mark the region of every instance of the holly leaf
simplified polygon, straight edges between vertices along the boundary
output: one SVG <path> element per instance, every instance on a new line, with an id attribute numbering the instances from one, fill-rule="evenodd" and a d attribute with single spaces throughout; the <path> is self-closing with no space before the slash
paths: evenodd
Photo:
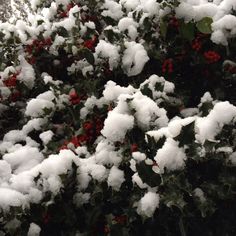
<path id="1" fill-rule="evenodd" d="M 199 109 L 201 111 L 202 115 L 203 116 L 207 116 L 208 115 L 210 110 L 212 110 L 213 106 L 214 107 L 211 101 L 206 102 L 202 103 L 202 104 Z"/>
<path id="2" fill-rule="evenodd" d="M 145 84 L 141 89 L 142 94 L 147 96 L 151 98 L 152 98 L 152 91 L 149 89 L 148 84 Z"/>
<path id="3" fill-rule="evenodd" d="M 194 23 L 191 22 L 187 23 L 182 22 L 180 25 L 180 33 L 184 39 L 186 39 L 190 41 L 192 41 L 194 38 Z"/>
<path id="4" fill-rule="evenodd" d="M 161 184 L 161 179 L 160 175 L 155 173 L 152 169 L 152 165 L 148 165 L 144 162 L 146 161 L 142 161 L 142 162 L 136 164 L 136 168 L 138 172 L 139 176 L 142 180 L 145 183 L 152 187 L 155 187 Z"/>
<path id="5" fill-rule="evenodd" d="M 190 144 L 194 141 L 195 137 L 194 126 L 195 126 L 195 122 L 194 121 L 190 123 L 190 124 L 183 126 L 181 131 L 179 135 L 174 138 L 177 141 L 179 141 L 179 145 L 180 147 L 186 145 Z"/>
<path id="6" fill-rule="evenodd" d="M 79 55 L 83 58 L 84 58 L 92 65 L 94 64 L 95 60 L 93 54 L 89 49 L 85 48 L 84 48 L 79 51 Z"/>
<path id="7" fill-rule="evenodd" d="M 197 22 L 196 26 L 197 28 L 201 33 L 208 34 L 212 33 L 212 30 L 211 25 L 213 21 L 212 18 L 208 17 L 204 17 L 203 19 Z"/>
<path id="8" fill-rule="evenodd" d="M 160 28 L 160 33 L 163 38 L 165 38 L 167 33 L 167 26 L 168 26 L 167 22 L 166 22 L 162 20 L 161 19 Z"/>
<path id="9" fill-rule="evenodd" d="M 155 155 L 158 149 L 162 148 L 162 147 L 164 144 L 166 140 L 166 137 L 164 136 L 157 141 L 151 136 L 150 135 L 146 135 L 147 139 L 147 145 L 146 152 L 147 156 L 152 160 Z"/>
<path id="10" fill-rule="evenodd" d="M 218 142 L 213 140 L 209 140 L 207 139 L 204 143 L 205 150 L 207 153 L 210 152 L 214 151 L 215 147 Z"/>

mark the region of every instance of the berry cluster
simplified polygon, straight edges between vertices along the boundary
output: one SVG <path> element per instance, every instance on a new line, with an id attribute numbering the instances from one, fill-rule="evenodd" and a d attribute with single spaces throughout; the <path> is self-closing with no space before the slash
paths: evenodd
<path id="1" fill-rule="evenodd" d="M 60 150 L 64 149 L 68 149 L 69 146 L 67 145 L 72 144 L 75 148 L 80 146 L 87 145 L 95 140 L 97 136 L 99 136 L 101 131 L 103 127 L 103 123 L 100 118 L 96 118 L 92 121 L 85 121 L 82 126 L 82 130 L 83 130 L 82 134 L 75 136 L 72 137 L 69 141 L 65 141 L 63 145 L 60 148 Z"/>
<path id="2" fill-rule="evenodd" d="M 199 38 L 197 38 L 193 40 L 192 45 L 191 45 L 193 50 L 197 51 L 197 52 L 201 50 L 202 46 L 202 44 L 199 40 Z"/>
<path id="3" fill-rule="evenodd" d="M 75 4 L 71 3 L 67 5 L 66 10 L 60 10 L 59 13 L 58 12 L 60 18 L 64 18 L 67 17 L 70 10 L 70 9 L 74 7 L 74 5 Z"/>
<path id="4" fill-rule="evenodd" d="M 74 91 L 74 90 L 70 92 L 69 95 L 71 104 L 75 105 L 80 103 L 82 99 L 82 97 L 77 94 L 76 91 Z"/>
<path id="5" fill-rule="evenodd" d="M 162 73 L 166 73 L 166 72 L 170 74 L 171 73 L 173 73 L 173 60 L 171 59 L 168 59 L 164 60 L 164 61 L 162 65 Z"/>
<path id="6" fill-rule="evenodd" d="M 213 51 L 208 51 L 204 53 L 204 56 L 208 64 L 214 63 L 220 60 L 221 57 L 220 56 L 217 52 Z"/>
<path id="7" fill-rule="evenodd" d="M 174 28 L 178 28 L 179 27 L 179 23 L 177 18 L 174 16 L 170 19 L 169 23 L 169 27 L 170 26 Z"/>
<path id="8" fill-rule="evenodd" d="M 131 152 L 137 152 L 138 150 L 138 146 L 135 142 L 133 145 L 132 143 L 130 150 L 131 148 Z"/>
<path id="9" fill-rule="evenodd" d="M 12 74 L 10 77 L 3 81 L 4 85 L 7 87 L 11 87 L 11 88 L 16 86 L 17 82 L 17 77 L 19 74 L 19 72 Z"/>
<path id="10" fill-rule="evenodd" d="M 97 43 L 98 43 L 98 38 L 95 34 L 92 38 L 93 39 L 86 40 L 83 44 L 83 46 L 91 50 L 92 51 L 94 51 Z"/>
<path id="11" fill-rule="evenodd" d="M 26 46 L 26 50 L 25 50 L 28 54 L 32 54 L 40 52 L 43 48 L 45 48 L 43 49 L 50 47 L 52 43 L 52 40 L 49 36 L 49 38 L 41 40 L 36 40 L 38 39 L 33 40 L 32 44 Z"/>

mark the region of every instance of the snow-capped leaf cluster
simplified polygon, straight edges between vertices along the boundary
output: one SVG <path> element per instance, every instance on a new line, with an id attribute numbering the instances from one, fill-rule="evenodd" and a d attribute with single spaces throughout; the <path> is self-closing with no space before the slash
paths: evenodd
<path id="1" fill-rule="evenodd" d="M 50 1 L 30 0 L 26 5 L 27 18 L 13 17 L 10 21 L 0 23 L 1 52 L 0 79 L 0 203 L 1 223 L 0 234 L 19 231 L 23 235 L 49 235 L 55 232 L 66 233 L 70 227 L 72 234 L 87 233 L 93 235 L 115 234 L 119 230 L 129 235 L 138 235 L 139 226 L 153 220 L 162 231 L 170 227 L 170 222 L 161 227 L 161 217 L 174 219 L 184 236 L 183 219 L 189 219 L 191 212 L 197 219 L 217 214 L 218 201 L 232 200 L 235 195 L 235 177 L 231 174 L 236 166 L 235 143 L 236 105 L 228 101 L 220 101 L 222 88 L 232 89 L 232 85 L 223 88 L 223 83 L 235 78 L 235 64 L 227 58 L 229 52 L 218 54 L 214 49 L 223 51 L 221 45 L 229 45 L 235 36 L 235 2 L 226 0 L 205 1 L 107 0 L 102 1 L 58 0 Z M 209 93 L 210 86 L 220 75 L 222 79 Z M 209 69 L 216 72 L 210 82 Z M 195 76 L 203 80 L 195 82 Z"/>

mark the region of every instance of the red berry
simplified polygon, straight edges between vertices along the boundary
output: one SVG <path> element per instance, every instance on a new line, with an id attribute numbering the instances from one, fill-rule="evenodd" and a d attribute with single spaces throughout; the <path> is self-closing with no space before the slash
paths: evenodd
<path id="1" fill-rule="evenodd" d="M 11 77 L 6 80 L 3 81 L 3 83 L 4 83 L 6 87 L 15 87 L 17 82 L 17 75 L 15 74 L 14 73 Z"/>
<path id="2" fill-rule="evenodd" d="M 213 51 L 208 51 L 204 53 L 204 56 L 208 64 L 214 63 L 220 60 L 221 57 L 220 56 L 217 52 Z"/>
<path id="3" fill-rule="evenodd" d="M 173 73 L 173 63 L 172 59 L 168 59 L 164 60 L 164 61 L 162 65 L 162 73 L 164 73 L 168 72 L 169 74 L 172 73 Z"/>
<path id="4" fill-rule="evenodd" d="M 88 131 L 92 129 L 93 127 L 92 123 L 88 121 L 83 124 L 83 129 L 86 131 Z"/>
<path id="5" fill-rule="evenodd" d="M 136 152 L 138 150 L 138 146 L 135 142 L 135 144 L 132 144 L 131 147 L 131 152 Z"/>
<path id="6" fill-rule="evenodd" d="M 73 91 L 69 93 L 71 103 L 74 105 L 79 104 L 81 100 L 81 99 L 75 91 Z"/>

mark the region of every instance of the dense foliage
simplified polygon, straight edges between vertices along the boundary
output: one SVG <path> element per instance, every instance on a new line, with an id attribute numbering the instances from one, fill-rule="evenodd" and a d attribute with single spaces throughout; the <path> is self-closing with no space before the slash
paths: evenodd
<path id="1" fill-rule="evenodd" d="M 65 0 L 31 0 L 25 4 L 24 14 L 21 19 L 18 11 L 18 19 L 13 18 L 8 22 L 0 23 L 1 52 L 0 77 L 0 130 L 0 235 L 155 235 L 166 236 L 207 235 L 232 236 L 236 234 L 235 219 L 236 203 L 235 199 L 236 189 L 236 84 L 235 41 L 236 3 L 225 0 L 210 2 L 206 1 L 106 0 L 95 1 Z"/>

